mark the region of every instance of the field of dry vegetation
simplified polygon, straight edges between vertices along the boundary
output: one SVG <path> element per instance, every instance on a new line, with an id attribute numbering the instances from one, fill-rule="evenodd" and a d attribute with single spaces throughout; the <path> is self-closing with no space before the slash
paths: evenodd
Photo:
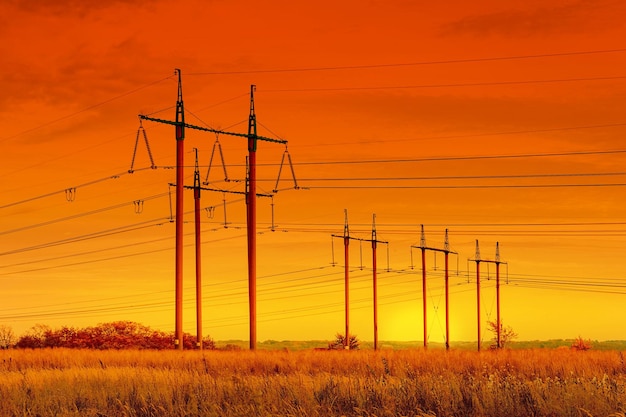
<path id="1" fill-rule="evenodd" d="M 102 351 L 62 349 L 0 350 L 0 416 L 267 416 L 271 415 L 318 416 L 623 416 L 626 409 L 626 364 L 623 352 L 611 351 L 529 350 L 473 352 L 432 350 L 372 351 L 256 351 L 187 351 L 183 352 L 138 350 Z"/>

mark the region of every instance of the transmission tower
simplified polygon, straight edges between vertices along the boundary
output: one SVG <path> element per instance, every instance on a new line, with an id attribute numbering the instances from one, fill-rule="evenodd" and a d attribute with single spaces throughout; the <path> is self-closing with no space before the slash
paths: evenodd
<path id="1" fill-rule="evenodd" d="M 184 150 L 184 129 L 186 128 L 226 135 L 242 137 L 248 139 L 248 171 L 246 192 L 247 214 L 248 258 L 249 314 L 250 318 L 250 350 L 256 349 L 257 336 L 256 327 L 256 197 L 256 168 L 256 156 L 257 144 L 258 140 L 276 143 L 287 144 L 286 140 L 263 137 L 257 134 L 254 104 L 254 96 L 255 86 L 251 85 L 249 125 L 247 134 L 224 131 L 189 124 L 184 122 L 184 110 L 182 96 L 181 70 L 175 69 L 178 76 L 178 97 L 176 107 L 176 119 L 173 121 L 155 118 L 144 115 L 139 115 L 139 119 L 168 124 L 175 126 L 177 146 L 176 161 L 176 297 L 176 317 L 175 344 L 178 349 L 183 349 L 182 336 L 182 287 L 183 211 Z"/>

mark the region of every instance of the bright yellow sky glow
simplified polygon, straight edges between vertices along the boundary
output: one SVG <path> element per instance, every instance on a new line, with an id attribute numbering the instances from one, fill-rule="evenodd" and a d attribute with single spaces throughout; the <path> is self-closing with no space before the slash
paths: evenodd
<path id="1" fill-rule="evenodd" d="M 626 85 L 625 5 L 619 2 L 546 1 L 414 2 L 292 2 L 127 0 L 97 3 L 11 0 L 0 5 L 0 96 L 0 321 L 20 333 L 35 324 L 83 326 L 114 320 L 132 320 L 165 330 L 174 330 L 174 224 L 169 222 L 168 184 L 174 182 L 175 147 L 173 127 L 143 121 L 158 170 L 151 170 L 145 147 L 140 141 L 133 174 L 128 174 L 141 114 L 173 120 L 177 86 L 173 68 L 181 68 L 187 123 L 246 133 L 250 84 L 257 84 L 256 111 L 260 135 L 287 139 L 300 190 L 283 190 L 274 195 L 274 232 L 270 198 L 258 198 L 258 339 L 329 339 L 344 328 L 343 245 L 335 238 L 332 267 L 331 234 L 343 234 L 344 209 L 348 210 L 352 237 L 370 238 L 372 214 L 376 212 L 378 238 L 389 242 L 389 273 L 385 245 L 379 246 L 379 340 L 422 340 L 422 297 L 419 252 L 409 248 L 420 243 L 420 223 L 425 225 L 427 245 L 442 247 L 445 228 L 449 229 L 451 249 L 461 254 L 451 258 L 450 340 L 476 339 L 476 298 L 474 244 L 478 238 L 482 257 L 493 259 L 498 241 L 503 262 L 502 317 L 524 340 L 562 338 L 625 339 L 623 250 L 626 242 L 624 145 Z M 248 338 L 245 205 L 240 195 L 202 192 L 203 224 L 204 333 L 218 340 Z M 351 331 L 364 340 L 372 340 L 371 246 L 354 241 L 351 247 Z M 212 187 L 243 191 L 246 150 L 244 138 L 219 137 L 231 182 L 226 182 L 216 154 L 209 178 Z M 444 341 L 443 257 L 427 254 L 429 341 Z M 195 333 L 192 192 L 185 199 L 185 331 Z M 261 142 L 258 152 L 258 192 L 272 192 L 285 147 Z M 204 180 L 216 135 L 186 130 L 186 185 L 193 185 L 193 148 L 197 148 Z M 495 319 L 495 268 L 482 264 L 483 337 L 489 339 L 484 322 Z M 293 186 L 288 167 L 283 168 L 279 189 Z M 67 202 L 65 190 L 76 187 L 75 201 Z M 143 201 L 142 213 L 135 213 L 134 201 Z"/>

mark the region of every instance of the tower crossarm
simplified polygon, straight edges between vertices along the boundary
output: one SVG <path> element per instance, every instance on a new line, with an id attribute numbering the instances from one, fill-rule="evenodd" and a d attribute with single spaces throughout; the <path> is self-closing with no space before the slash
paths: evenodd
<path id="1" fill-rule="evenodd" d="M 146 120 L 164 124 L 175 125 L 182 125 L 187 128 L 197 130 L 210 132 L 220 134 L 232 136 L 236 136 L 245 138 L 249 138 L 249 134 L 233 132 L 219 130 L 195 125 L 186 123 L 182 123 L 164 119 L 156 118 L 144 115 L 139 115 L 139 119 Z M 258 135 L 254 137 L 258 140 L 269 142 L 284 144 L 288 144 L 287 140 L 266 137 Z"/>

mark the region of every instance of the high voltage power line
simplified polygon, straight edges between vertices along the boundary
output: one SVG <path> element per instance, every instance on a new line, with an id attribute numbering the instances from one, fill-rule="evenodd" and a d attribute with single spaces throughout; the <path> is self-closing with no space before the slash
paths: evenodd
<path id="1" fill-rule="evenodd" d="M 478 87 L 493 86 L 516 85 L 543 84 L 591 81 L 604 81 L 621 80 L 626 79 L 626 76 L 605 76 L 601 77 L 571 78 L 549 79 L 526 80 L 494 81 L 463 83 L 420 84 L 416 85 L 375 86 L 337 87 L 302 88 L 282 89 L 269 89 L 260 91 L 267 93 L 296 92 L 317 92 L 340 91 L 365 91 L 384 90 L 407 89 L 432 89 L 462 87 Z"/>
<path id="2" fill-rule="evenodd" d="M 571 184 L 517 184 L 495 185 L 434 185 L 430 186 L 426 185 L 341 185 L 309 185 L 305 187 L 310 190 L 319 189 L 500 189 L 533 188 L 575 188 L 598 187 L 625 187 L 626 183 L 573 183 Z"/>
<path id="3" fill-rule="evenodd" d="M 187 75 L 222 75 L 245 74 L 300 72 L 335 71 L 386 68 L 415 66 L 449 64 L 472 63 L 529 59 L 552 58 L 571 56 L 622 53 L 626 51 L 623 47 L 616 49 L 593 50 L 583 51 L 561 52 L 539 54 L 524 54 L 494 57 L 483 57 L 441 60 L 419 61 L 415 62 L 361 65 L 331 66 L 292 68 L 261 69 L 253 70 L 229 71 L 193 72 Z"/>
<path id="4" fill-rule="evenodd" d="M 626 222 L 580 222 L 558 223 L 529 223 L 509 223 L 501 224 L 495 223 L 487 224 L 483 223 L 471 224 L 452 224 L 448 225 L 462 228 L 477 227 L 497 228 L 493 231 L 481 230 L 458 230 L 454 233 L 459 236 L 466 235 L 471 236 L 476 234 L 505 236 L 509 235 L 520 236 L 570 236 L 574 235 L 587 236 L 622 236 L 626 235 L 626 230 L 606 229 L 590 229 L 556 230 L 552 229 L 526 230 L 512 230 L 502 229 L 502 227 L 521 227 L 525 229 L 529 227 L 560 226 L 588 226 L 592 225 L 603 226 L 625 226 Z M 62 240 L 49 242 L 29 247 L 14 249 L 0 253 L 1 256 L 32 251 L 104 237 L 122 233 L 126 233 L 160 225 L 167 222 L 168 218 L 159 218 L 128 226 L 105 230 Z M 44 259 L 35 259 L 31 258 L 26 262 L 15 264 L 4 264 L 0 268 L 5 268 L 27 264 L 31 265 L 35 263 L 59 260 L 89 254 L 121 249 L 130 246 L 138 246 L 159 241 L 165 241 L 169 238 L 164 237 L 146 241 L 138 242 L 128 245 L 115 246 Z M 324 234 L 332 232 L 339 224 L 291 223 L 287 223 L 275 229 L 281 231 L 304 232 Z M 382 228 L 407 227 L 418 228 L 418 224 L 397 223 L 399 224 L 385 223 L 378 225 Z M 403 234 L 415 235 L 416 231 L 381 229 L 386 234 L 392 235 Z M 73 263 L 46 268 L 31 269 L 18 272 L 28 272 L 58 268 L 77 264 Z M 86 264 L 121 258 L 114 257 L 84 261 L 79 264 Z M 146 252 L 140 251 L 124 255 L 124 257 L 144 255 L 153 251 Z M 231 227 L 235 229 L 246 226 L 242 223 L 231 223 Z M 215 226 L 223 226 L 221 223 L 215 222 Z M 313 226 L 316 228 L 307 228 L 303 226 Z M 356 224 L 357 227 L 368 226 Z M 219 227 L 209 230 L 219 230 Z M 187 236 L 192 234 L 187 232 Z"/>
<path id="5" fill-rule="evenodd" d="M 368 160 L 320 161 L 308 161 L 296 163 L 294 167 L 313 165 L 338 165 L 406 163 L 470 160 L 510 159 L 577 156 L 619 154 L 626 153 L 626 150 L 620 149 L 618 150 L 597 150 L 583 151 L 511 154 L 462 156 L 440 156 L 436 157 Z M 397 181 L 483 179 L 543 178 L 568 177 L 589 177 L 612 176 L 624 176 L 626 172 L 588 172 L 586 173 L 557 173 L 502 175 L 476 175 L 421 177 L 383 177 L 343 178 L 339 177 L 333 178 L 303 178 L 302 181 Z M 98 184 L 106 181 L 118 179 L 120 176 L 129 174 L 129 171 L 110 175 L 70 187 L 2 205 L 0 209 L 3 209 L 49 197 L 55 195 L 65 193 L 70 189 L 74 190 Z M 260 163 L 259 166 L 281 166 L 276 163 Z M 579 185 L 558 184 L 554 187 L 574 187 Z M 623 186 L 623 184 L 600 184 L 596 186 Z M 243 165 L 237 164 L 226 164 L 227 167 L 237 167 Z M 172 166 L 162 166 L 158 169 L 172 169 Z M 138 171 L 152 169 L 148 167 L 134 170 Z M 267 179 L 259 179 L 256 181 L 275 181 Z M 595 184 L 580 184 L 580 186 L 591 186 Z M 553 185 L 537 185 L 541 187 L 551 186 Z M 530 187 L 535 185 L 525 185 L 521 187 Z M 511 184 L 511 188 L 520 187 Z M 208 165 L 200 165 L 202 169 Z M 500 185 L 499 187 L 507 187 L 507 185 Z M 318 186 L 314 188 L 323 188 Z"/>
<path id="6" fill-rule="evenodd" d="M 346 142 L 341 142 L 337 141 L 312 144 L 302 144 L 296 145 L 298 149 L 303 148 L 323 146 L 325 147 L 330 146 L 358 145 L 382 143 L 403 142 L 411 142 L 433 140 L 463 139 L 481 137 L 491 137 L 528 134 L 582 130 L 611 128 L 618 127 L 625 127 L 626 123 L 606 123 L 604 124 L 568 126 L 549 128 L 525 129 L 521 130 L 503 131 L 450 135 L 428 136 L 419 136 L 412 138 L 388 138 L 376 140 L 359 138 L 358 141 Z"/>
<path id="7" fill-rule="evenodd" d="M 408 159 L 388 159 L 357 161 L 315 161 L 301 162 L 295 166 L 313 165 L 366 164 L 378 164 L 470 160 L 552 157 L 617 154 L 625 153 L 626 150 L 604 150 L 602 151 L 585 151 L 535 154 L 458 156 Z M 592 173 L 529 174 L 507 175 L 439 177 L 407 177 L 387 178 L 377 177 L 355 178 L 306 178 L 305 181 L 367 181 L 374 182 L 378 181 L 465 180 L 529 178 L 617 176 L 626 174 L 621 172 L 609 173 Z M 621 183 L 582 183 L 578 184 L 522 184 L 488 185 L 462 184 L 455 186 L 402 186 L 398 185 L 384 188 L 513 188 L 582 187 L 620 187 L 626 185 Z M 27 250 L 39 250 L 55 245 L 78 242 L 80 240 L 97 239 L 110 235 L 120 233 L 133 232 L 162 223 L 163 218 L 138 223 L 142 226 L 135 226 L 85 235 L 79 239 L 67 239 L 40 245 L 32 246 Z M 0 234 L 15 233 L 38 227 L 48 226 L 52 224 L 75 220 L 78 218 L 119 208 L 132 203 L 121 203 L 121 204 L 105 207 L 87 212 L 34 224 L 5 231 Z M 440 62 L 403 64 L 396 65 L 421 65 L 438 63 L 471 62 L 534 58 L 542 57 L 621 52 L 626 52 L 626 49 L 621 50 L 604 50 L 531 56 L 516 56 Z M 104 258 L 56 266 L 33 269 L 14 273 L 31 272 L 59 267 L 65 267 L 94 262 L 102 262 L 125 257 L 158 252 L 171 249 L 171 248 L 142 252 L 137 252 L 120 256 Z M 487 83 L 478 85 L 486 85 L 516 83 L 536 83 L 585 81 L 607 79 L 619 79 L 625 77 L 597 77 L 574 79 L 562 79 Z M 519 233 L 561 233 L 567 235 L 574 233 L 607 233 L 618 234 L 626 232 L 605 229 L 601 230 L 576 230 L 572 231 L 566 230 L 549 230 L 523 231 Z M 32 261 L 44 263 L 76 256 L 92 255 L 109 250 L 129 248 L 130 244 L 115 247 L 98 249 L 75 254 Z M 283 285 L 283 287 L 275 287 L 272 294 L 292 294 L 273 298 L 273 300 L 292 298 L 294 289 L 290 284 L 276 284 L 271 285 Z M 143 308 L 159 308 L 170 305 L 165 302 L 154 304 L 146 303 L 120 307 L 128 311 Z M 63 192 L 67 194 L 68 189 L 46 194 L 2 206 L 0 209 L 22 204 Z M 574 286 L 576 291 L 580 290 L 579 286 L 586 286 L 572 282 L 563 285 L 557 280 L 544 280 L 541 285 L 550 286 Z M 305 184 L 308 189 L 335 188 L 361 188 L 368 189 L 383 188 L 370 185 L 363 185 L 359 187 L 349 186 L 330 187 Z M 291 227 L 276 228 L 276 230 L 295 231 L 322 232 L 313 228 L 306 229 L 294 223 Z M 583 222 L 576 224 L 570 222 L 565 225 L 588 226 L 604 224 L 609 225 L 620 225 L 625 223 L 617 222 Z M 114 310 L 89 308 L 72 314 L 101 313 Z M 348 67 L 326 68 L 291 70 L 283 71 L 314 71 L 336 69 L 352 69 Z M 148 86 L 165 80 L 172 77 L 167 77 L 115 98 L 123 97 Z M 70 117 L 70 115 L 20 133 L 16 136 Z M 520 278 L 520 285 L 535 285 L 532 279 Z M 583 129 L 588 128 L 622 126 L 626 124 L 619 124 L 579 127 Z M 81 185 L 80 187 L 91 186 L 111 178 L 92 181 Z M 5 252 L 0 255 L 8 255 L 26 251 L 26 247 L 21 250 L 14 250 Z M 160 238 L 141 242 L 139 244 L 155 243 L 164 240 Z M 501 229 L 497 233 L 509 233 L 514 234 L 519 231 Z M 415 86 L 393 87 L 390 88 L 424 88 L 429 86 Z M 24 266 L 25 262 L 2 266 L 5 267 Z M 235 292 L 231 294 L 227 293 L 221 296 L 237 296 L 241 294 Z M 159 198 L 168 194 L 161 194 L 147 198 Z M 466 230 L 458 234 L 468 234 L 476 232 Z M 596 287 L 614 287 L 608 283 Z M 278 164 L 258 164 L 268 166 L 278 166 Z M 292 275 L 296 272 L 285 272 L 284 275 Z M 321 287 L 334 284 L 326 284 L 322 280 Z M 279 311 L 267 315 L 281 315 Z M 520 132 L 507 132 L 501 134 L 515 134 Z M 393 271 L 397 273 L 411 274 L 409 272 Z M 597 286 L 589 283 L 589 289 Z M 290 282 L 297 281 L 299 278 L 292 278 Z M 561 129 L 564 130 L 576 129 L 574 127 Z M 15 136 L 0 139 L 2 141 Z M 552 226 L 564 224 L 553 223 Z M 275 227 L 272 221 L 272 232 Z M 398 231 L 388 233 L 404 233 Z M 316 295 L 325 293 L 315 293 L 310 295 Z M 76 193 L 76 187 L 71 193 Z M 205 298 L 210 299 L 219 295 Z M 465 86 L 460 84 L 451 86 Z M 524 226 L 531 226 L 530 222 Z M 540 225 L 535 222 L 534 227 Z M 312 311 L 319 311 L 312 307 Z M 369 89 L 378 87 L 365 87 Z M 90 107 L 80 112 L 93 108 Z M 493 227 L 503 227 L 498 225 Z"/>
<path id="8" fill-rule="evenodd" d="M 170 75 L 170 76 L 153 81 L 131 90 L 100 102 L 86 107 L 80 110 L 55 119 L 51 120 L 39 125 L 22 131 L 12 135 L 0 138 L 0 142 L 15 138 L 20 136 L 51 125 L 70 118 L 106 104 L 110 103 L 121 98 L 128 96 L 149 87 L 160 83 L 174 77 L 174 75 Z"/>
<path id="9" fill-rule="evenodd" d="M 375 182 L 382 181 L 430 181 L 453 180 L 494 179 L 532 179 L 539 178 L 582 177 L 622 176 L 626 175 L 626 172 L 601 172 L 591 173 L 558 173 L 536 174 L 481 175 L 465 175 L 443 176 L 429 176 L 407 177 L 320 177 L 316 178 L 298 177 L 299 182 L 310 181 L 330 182 L 341 181 L 351 182 L 354 181 L 371 181 Z M 275 181 L 270 179 L 257 179 L 257 181 Z"/>
<path id="10" fill-rule="evenodd" d="M 330 314 L 341 312 L 341 309 L 333 309 L 341 306 L 342 302 L 336 302 L 312 306 L 287 309 L 266 313 L 267 317 L 272 316 L 271 320 L 284 319 L 296 319 L 306 316 L 299 314 L 292 314 L 296 312 L 311 311 L 311 315 Z M 75 310 L 64 310 L 50 313 L 56 315 L 69 315 L 93 313 L 117 311 L 127 311 L 135 309 L 144 309 L 147 307 L 154 307 L 158 310 L 150 310 L 150 312 L 167 311 L 166 305 L 172 304 L 169 302 L 160 302 L 156 301 L 137 305 L 101 307 L 95 309 L 91 308 Z M 513 289 L 517 287 L 532 289 L 556 289 L 568 291 L 579 291 L 579 289 L 565 289 L 552 285 L 519 285 L 513 280 L 510 288 Z M 229 316 L 211 319 L 210 323 L 230 322 L 230 325 L 237 325 L 232 321 L 239 321 L 238 325 L 246 325 L 245 320 L 246 316 Z M 381 304 L 386 305 L 396 304 L 399 302 L 413 302 L 422 298 L 418 296 L 413 296 L 407 297 L 406 292 L 402 292 L 383 296 L 383 298 L 396 298 L 400 296 L 405 296 L 404 300 L 395 301 Z M 359 309 L 369 308 L 370 298 L 361 298 L 353 301 L 357 304 L 366 304 L 359 307 L 354 308 Z M 609 291 L 583 290 L 587 292 L 596 292 L 614 294 L 623 294 L 626 292 L 614 291 Z M 39 317 L 48 317 L 49 313 L 34 313 L 34 318 Z M 456 293 L 471 291 L 471 288 L 463 290 L 456 290 L 452 292 Z M 232 295 L 245 296 L 245 291 L 241 291 Z M 218 324 L 211 324 L 211 328 L 223 327 Z M 234 304 L 231 302 L 219 304 L 223 306 Z M 212 298 L 220 298 L 223 296 L 218 294 Z M 339 292 L 342 290 L 339 289 L 331 292 Z M 434 289 L 441 290 L 441 286 Z M 268 321 L 271 319 L 259 320 L 262 321 Z M 240 301 L 240 305 L 246 302 Z M 327 291 L 320 294 L 327 294 Z M 334 308 L 329 311 L 328 308 Z M 336 281 L 333 285 L 337 285 Z M 336 275 L 343 273 L 339 272 Z"/>
<path id="11" fill-rule="evenodd" d="M 47 317 L 68 316 L 92 317 L 113 312 L 128 312 L 132 311 L 151 312 L 169 311 L 170 301 L 153 301 L 138 304 L 124 305 L 104 305 L 79 309 L 25 314 L 11 317 L 16 321 Z M 266 312 L 261 322 L 296 319 L 312 315 L 334 314 L 340 312 L 341 301 L 305 307 L 299 307 Z M 573 288 L 564 288 L 555 283 L 546 285 L 518 284 L 517 279 L 510 282 L 514 285 L 512 289 L 517 287 L 531 289 L 559 289 L 567 291 L 579 291 L 615 294 L 625 294 L 621 291 L 617 291 Z M 246 325 L 245 316 L 226 316 L 208 320 L 212 329 L 226 326 Z M 380 298 L 387 299 L 392 299 L 392 301 L 380 303 L 384 305 L 394 305 L 405 302 L 414 302 L 421 298 L 417 296 L 408 296 L 404 290 L 403 292 L 388 294 Z M 357 310 L 369 308 L 370 298 L 359 298 L 354 301 Z M 310 285 L 306 288 L 298 290 L 298 288 L 288 285 L 278 288 L 283 292 L 291 290 L 300 291 L 310 289 Z M 227 294 L 219 293 L 205 299 L 223 299 Z M 337 282 L 330 280 L 322 280 L 321 284 L 337 286 Z M 340 292 L 340 288 L 333 291 L 326 290 L 317 294 L 322 295 Z M 230 296 L 245 296 L 245 291 L 231 292 Z M 269 297 L 261 296 L 264 301 L 276 300 L 285 297 Z M 454 294 L 471 291 L 471 288 L 460 290 L 455 288 Z M 391 271 L 399 273 L 408 273 L 416 275 L 416 271 Z M 233 301 L 217 305 L 233 305 Z M 276 295 L 276 288 L 267 290 Z M 309 279 L 321 276 L 320 275 L 302 278 Z M 310 292 L 299 296 L 311 296 Z M 286 272 L 279 275 L 288 275 L 292 272 Z M 297 297 L 298 295 L 291 294 L 289 298 Z M 386 284 L 397 284 L 388 280 Z M 243 300 L 236 303 L 245 304 Z M 341 275 L 340 271 L 333 275 Z M 438 286 L 435 291 L 442 290 Z M 168 293 L 166 290 L 158 293 Z M 303 271 L 291 271 L 297 273 Z M 565 281 L 562 285 L 568 285 Z M 265 292 L 261 289 L 261 295 Z M 312 268 L 319 269 L 328 267 Z M 311 283 L 315 286 L 320 284 Z M 366 277 L 364 274 L 359 277 Z M 219 324 L 220 322 L 229 324 Z"/>
<path id="12" fill-rule="evenodd" d="M 152 307 L 164 307 L 172 303 L 155 300 L 150 302 L 143 302 L 139 304 L 124 305 L 119 303 L 99 305 L 93 305 L 89 307 L 74 309 L 67 309 L 54 311 L 50 311 L 48 306 L 46 312 L 36 313 L 20 313 L 13 315 L 8 315 L 0 316 L 1 319 L 7 319 L 18 320 L 61 315 L 75 315 L 91 313 L 99 313 L 103 311 L 126 311 L 139 308 Z M 293 291 L 294 286 L 286 286 L 278 289 L 276 288 L 260 289 L 259 293 L 262 297 L 264 301 L 274 301 L 287 298 L 300 297 L 309 297 L 313 295 L 327 295 L 333 293 L 341 292 L 341 289 L 331 290 L 326 290 L 316 293 L 307 293 L 298 295 L 282 296 L 277 297 L 272 295 L 286 292 L 286 289 Z M 296 289 L 297 292 L 318 288 L 322 288 L 332 286 L 337 286 L 337 280 L 330 279 L 326 279 L 321 281 L 303 284 L 303 288 Z M 215 295 L 203 298 L 207 301 L 213 299 L 222 300 L 226 297 L 242 297 L 246 294 L 245 290 L 236 292 L 215 294 Z M 380 297 L 383 299 L 400 296 L 407 296 L 405 291 Z M 234 305 L 232 301 L 215 304 L 210 304 L 214 307 Z M 368 288 L 367 279 L 361 281 L 364 285 L 356 286 L 356 290 Z M 306 308 L 312 311 L 318 311 L 324 308 L 324 305 Z M 307 280 L 322 277 L 325 275 L 316 275 L 316 276 L 302 278 Z M 382 286 L 395 285 L 398 283 L 390 282 L 384 282 Z M 328 273 L 324 276 L 340 275 L 343 272 Z M 369 275 L 358 275 L 354 278 L 367 278 Z M 365 298 L 356 301 L 362 303 L 370 300 Z M 278 314 L 285 314 L 289 310 L 280 310 Z M 234 304 L 244 304 L 243 300 Z M 419 297 L 412 297 L 412 299 L 419 299 Z M 333 305 L 338 305 L 341 303 L 333 303 Z M 438 286 L 435 290 L 441 289 Z"/>
<path id="13" fill-rule="evenodd" d="M 137 297 L 146 298 L 144 297 L 159 294 L 168 294 L 172 291 L 166 290 L 162 291 L 156 291 L 148 292 L 132 295 L 127 295 L 86 300 L 79 300 L 74 302 L 74 304 L 81 304 L 115 300 Z M 333 267 L 329 265 L 283 272 L 266 275 L 259 277 L 260 279 L 264 279 L 310 272 L 322 270 Z M 11 308 L 10 311 L 16 311 L 33 309 L 34 308 L 39 309 L 43 308 L 48 309 L 52 307 L 57 307 L 66 306 L 66 303 L 55 304 L 49 304 L 27 307 L 19 307 Z M 214 283 L 202 284 L 206 288 L 220 286 L 224 286 L 225 283 L 212 282 Z M 232 284 L 241 284 L 245 282 L 245 280 L 237 280 L 229 283 Z M 291 282 L 296 279 L 282 280 L 281 282 Z M 307 279 L 312 277 L 306 277 L 304 278 L 298 278 L 298 280 Z M 0 313 L 8 310 L 4 309 L 0 309 Z M 191 288 L 187 287 L 188 291 Z M 266 284 L 261 284 L 262 286 Z"/>
<path id="14" fill-rule="evenodd" d="M 326 277 L 342 274 L 342 270 L 325 274 L 319 274 L 311 276 L 295 278 L 274 282 L 262 283 L 260 286 L 260 294 L 269 293 L 274 294 L 288 292 L 299 292 L 316 288 L 322 288 L 329 285 L 337 286 L 338 280 L 325 279 L 321 281 L 309 283 L 304 287 L 300 286 L 296 287 L 284 284 L 299 281 Z M 622 288 L 626 287 L 623 283 L 609 282 L 596 282 L 592 281 L 580 282 L 578 279 L 574 280 L 550 280 L 540 279 L 540 276 L 530 279 L 525 279 L 526 275 L 521 274 L 519 277 L 514 277 L 510 279 L 511 284 L 517 285 L 520 283 L 527 286 L 533 284 L 529 288 L 535 287 L 556 289 L 568 286 L 572 287 L 599 287 Z M 240 291 L 228 293 L 221 292 L 205 298 L 206 299 L 218 299 L 223 300 L 224 297 L 233 296 L 244 296 L 246 291 L 240 290 Z M 268 276 L 262 278 L 276 277 L 282 275 L 294 275 L 299 273 L 325 269 L 331 266 L 324 266 L 295 271 L 285 272 Z M 386 275 L 393 274 L 404 274 L 417 276 L 419 271 L 397 270 L 392 270 Z M 150 294 L 165 294 L 170 292 L 168 290 L 138 295 L 143 297 Z M 23 309 L 40 308 L 47 308 L 54 307 L 54 305 L 47 305 L 40 307 L 21 308 Z M 431 271 L 431 275 L 437 276 L 441 275 L 441 271 Z M 128 298 L 130 296 L 120 296 L 122 297 L 108 298 L 104 300 Z M 363 274 L 355 276 L 355 278 L 367 278 L 368 275 Z M 388 282 L 384 285 L 398 285 L 398 282 Z M 208 284 L 207 287 L 221 285 L 221 283 Z M 91 301 L 82 301 L 79 303 L 88 303 L 99 300 L 93 300 Z M 327 291 L 316 293 L 319 295 L 326 294 Z M 566 290 L 574 290 L 578 291 L 579 289 L 563 288 Z M 66 309 L 57 314 L 68 313 Z M 264 287 L 269 285 L 275 287 L 265 289 Z M 624 293 L 617 291 L 612 291 L 608 293 Z M 223 306 L 233 304 L 229 302 L 221 305 Z M 274 298 L 269 300 L 277 300 L 285 297 Z M 358 272 L 360 269 L 354 269 L 353 272 Z M 306 295 L 315 295 L 308 292 Z M 288 298 L 294 297 L 294 295 L 290 295 Z M 78 311 L 84 311 L 83 308 Z M 465 280 L 462 276 L 460 279 Z M 323 283 L 322 287 L 318 286 Z M 363 286 L 360 288 L 367 288 Z"/>

